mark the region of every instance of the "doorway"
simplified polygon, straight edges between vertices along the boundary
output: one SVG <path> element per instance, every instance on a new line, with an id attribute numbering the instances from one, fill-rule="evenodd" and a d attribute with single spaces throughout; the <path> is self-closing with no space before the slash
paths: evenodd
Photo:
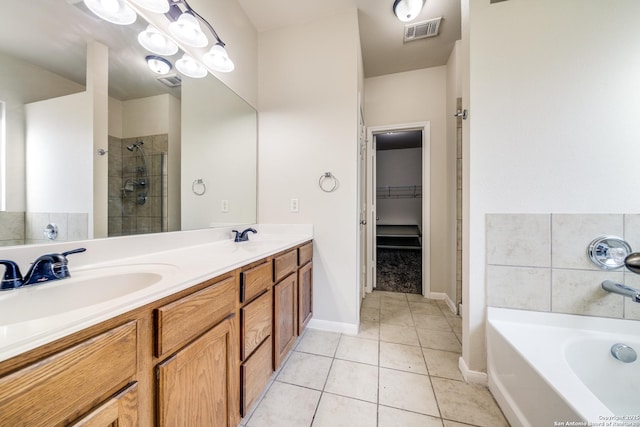
<path id="1" fill-rule="evenodd" d="M 366 289 L 368 293 L 374 289 L 430 295 L 429 275 L 429 172 L 430 128 L 429 121 L 402 125 L 369 128 L 367 134 L 367 162 L 366 185 L 368 197 L 367 212 L 363 217 L 367 219 L 366 265 L 361 267 L 367 272 Z"/>

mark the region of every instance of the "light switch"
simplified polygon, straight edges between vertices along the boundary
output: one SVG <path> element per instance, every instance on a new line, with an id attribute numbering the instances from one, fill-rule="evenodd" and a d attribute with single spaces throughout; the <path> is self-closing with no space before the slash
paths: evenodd
<path id="1" fill-rule="evenodd" d="M 221 210 L 224 214 L 225 213 L 229 212 L 229 202 L 227 199 L 223 199 L 221 202 Z"/>

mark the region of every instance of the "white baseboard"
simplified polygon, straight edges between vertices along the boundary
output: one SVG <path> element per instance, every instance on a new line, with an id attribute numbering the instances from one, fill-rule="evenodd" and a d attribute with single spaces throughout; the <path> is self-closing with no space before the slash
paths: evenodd
<path id="1" fill-rule="evenodd" d="M 428 298 L 439 300 L 444 300 L 453 314 L 457 314 L 456 307 L 455 303 L 452 301 L 448 294 L 440 292 L 430 292 L 428 296 Z"/>
<path id="2" fill-rule="evenodd" d="M 477 371 L 470 371 L 462 356 L 461 358 L 460 356 L 458 366 L 462 374 L 465 381 L 469 383 L 479 384 L 482 385 L 487 386 L 488 382 L 488 377 L 486 373 Z"/>
<path id="3" fill-rule="evenodd" d="M 307 326 L 308 328 L 313 329 L 331 332 L 342 333 L 350 335 L 357 335 L 358 333 L 359 326 L 356 324 L 343 323 L 317 319 L 312 318 L 309 322 Z"/>

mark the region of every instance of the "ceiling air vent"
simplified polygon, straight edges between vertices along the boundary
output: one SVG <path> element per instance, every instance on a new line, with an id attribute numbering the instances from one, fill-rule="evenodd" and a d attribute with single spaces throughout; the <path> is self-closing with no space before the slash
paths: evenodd
<path id="1" fill-rule="evenodd" d="M 175 74 L 171 75 L 169 75 L 157 77 L 158 81 L 159 81 L 167 86 L 172 87 L 176 87 L 181 86 L 181 77 Z"/>
<path id="2" fill-rule="evenodd" d="M 439 28 L 442 17 L 438 17 L 433 19 L 416 23 L 410 24 L 405 25 L 404 37 L 404 41 L 407 42 L 419 39 L 436 36 L 438 35 Z"/>

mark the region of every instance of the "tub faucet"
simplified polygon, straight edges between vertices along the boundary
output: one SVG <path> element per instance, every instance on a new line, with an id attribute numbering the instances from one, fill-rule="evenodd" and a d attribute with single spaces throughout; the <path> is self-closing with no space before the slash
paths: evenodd
<path id="1" fill-rule="evenodd" d="M 45 254 L 37 258 L 32 264 L 27 274 L 23 277 L 20 272 L 18 265 L 14 261 L 6 260 L 0 260 L 0 264 L 5 266 L 5 273 L 3 279 L 0 283 L 0 290 L 15 289 L 21 287 L 40 283 L 52 280 L 58 280 L 70 277 L 67 256 L 71 254 L 78 253 L 86 251 L 85 247 L 76 249 L 61 253 L 57 253 Z"/>
<path id="2" fill-rule="evenodd" d="M 242 242 L 247 241 L 249 240 L 248 235 L 249 232 L 256 233 L 258 232 L 254 229 L 252 228 L 248 228 L 240 232 L 236 230 L 232 230 L 232 232 L 236 233 L 235 235 L 234 242 Z"/>
<path id="3" fill-rule="evenodd" d="M 635 303 L 640 303 L 640 290 L 609 280 L 603 281 L 601 286 L 605 291 L 614 293 L 622 295 L 631 298 Z"/>

